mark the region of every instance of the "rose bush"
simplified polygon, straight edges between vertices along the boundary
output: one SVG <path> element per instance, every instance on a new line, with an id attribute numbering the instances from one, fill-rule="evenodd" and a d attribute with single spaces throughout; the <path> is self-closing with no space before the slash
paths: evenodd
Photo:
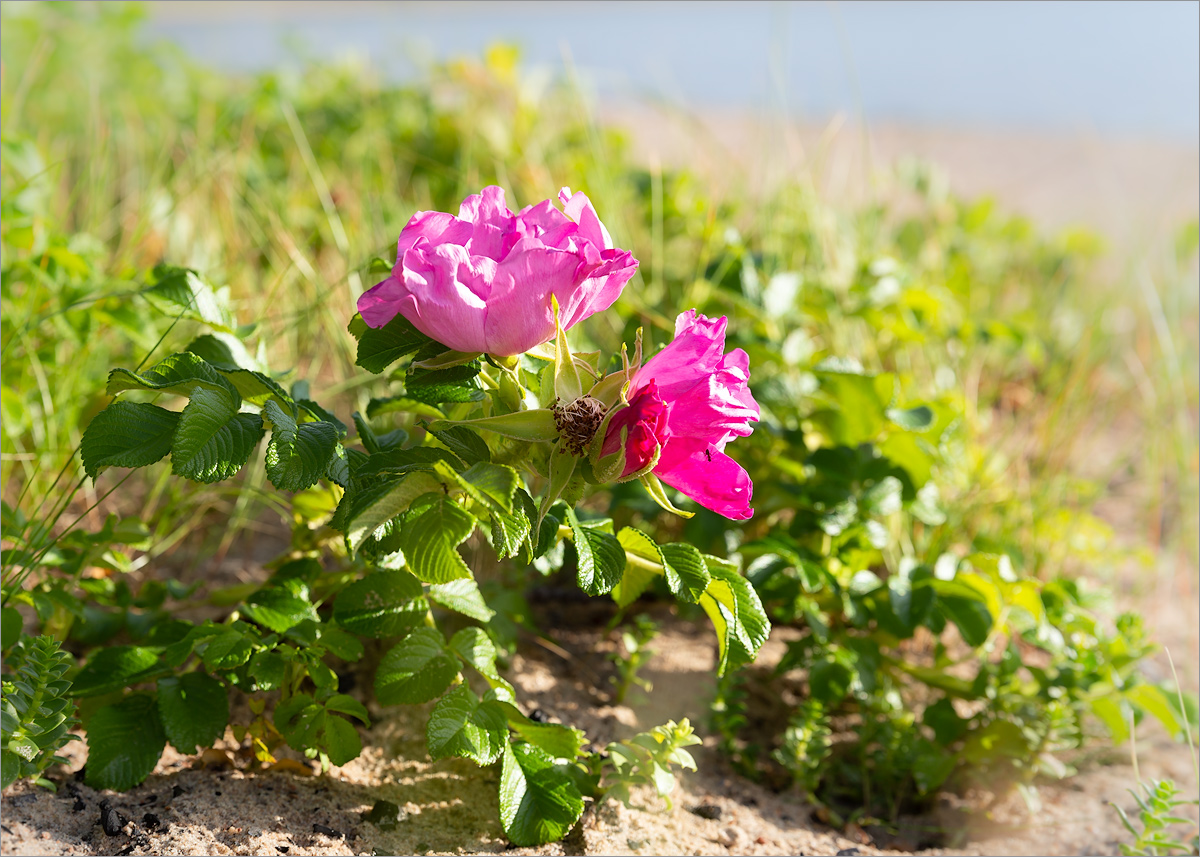
<path id="1" fill-rule="evenodd" d="M 399 235 L 396 261 L 392 275 L 363 294 L 357 304 L 364 321 L 373 328 L 383 327 L 399 313 L 426 335 L 455 350 L 509 356 L 522 353 L 554 337 L 556 324 L 550 298 L 557 297 L 563 329 L 611 306 L 639 265 L 629 252 L 616 248 L 585 193 L 561 189 L 562 212 L 549 200 L 524 208 L 516 216 L 507 208 L 503 189 L 491 186 L 464 199 L 457 217 L 443 212 L 417 212 Z"/>
<path id="2" fill-rule="evenodd" d="M 708 509 L 735 520 L 747 520 L 754 514 L 750 506 L 753 486 L 747 472 L 724 452 L 727 442 L 751 434 L 750 423 L 759 419 L 760 411 L 749 389 L 748 355 L 741 348 L 724 353 L 727 318 L 710 319 L 692 309 L 677 316 L 674 340 L 633 374 L 628 394 L 629 407 L 617 412 L 610 421 L 601 454 L 608 455 L 620 449 L 623 431 L 626 454 L 623 479 L 646 469 Z"/>

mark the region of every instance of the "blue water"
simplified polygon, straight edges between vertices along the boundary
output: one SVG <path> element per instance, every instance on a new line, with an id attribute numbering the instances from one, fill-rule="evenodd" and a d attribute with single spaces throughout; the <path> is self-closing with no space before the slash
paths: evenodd
<path id="1" fill-rule="evenodd" d="M 150 31 L 176 41 L 198 59 L 229 70 L 253 70 L 297 63 L 296 44 L 310 55 L 334 58 L 350 53 L 368 57 L 394 80 L 414 79 L 428 61 L 481 53 L 488 44 L 501 40 L 521 46 L 525 67 L 562 75 L 567 56 L 588 88 L 604 99 L 659 98 L 687 105 L 783 110 L 795 118 L 820 120 L 840 111 L 869 119 L 981 128 L 1018 128 L 1196 140 L 1200 135 L 1200 2 L 889 2 L 727 3 L 566 2 L 275 4 L 254 3 L 211 9 L 189 5 L 153 11 Z"/>

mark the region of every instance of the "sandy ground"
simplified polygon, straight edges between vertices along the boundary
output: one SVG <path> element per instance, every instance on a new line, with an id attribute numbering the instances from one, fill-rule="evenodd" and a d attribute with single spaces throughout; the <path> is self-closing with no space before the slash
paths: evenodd
<path id="1" fill-rule="evenodd" d="M 698 751 L 699 772 L 685 774 L 668 811 L 652 794 L 640 794 L 633 809 L 611 802 L 588 810 L 578 830 L 565 841 L 534 849 L 509 849 L 497 818 L 496 773 L 456 760 L 427 762 L 422 728 L 429 705 L 371 711 L 376 720 L 361 758 L 327 776 L 250 771 L 231 739 L 204 759 L 182 757 L 170 749 L 147 782 L 125 794 L 99 793 L 82 784 L 70 771 L 62 771 L 58 795 L 21 783 L 4 794 L 2 854 L 285 854 L 289 855 L 514 853 L 519 854 L 690 854 L 815 855 L 901 853 L 874 848 L 871 834 L 854 828 L 844 834 L 820 825 L 794 791 L 776 792 L 733 775 L 714 750 L 711 736 Z M 551 720 L 581 725 L 597 745 L 624 737 L 672 716 L 686 715 L 702 725 L 713 688 L 714 651 L 710 632 L 672 619 L 665 610 L 655 617 L 665 628 L 652 645 L 657 654 L 643 673 L 656 689 L 633 707 L 608 704 L 608 655 L 616 644 L 601 626 L 556 634 L 553 649 L 528 640 L 513 661 L 512 677 L 526 706 L 543 710 Z M 1041 785 L 1036 816 L 1014 794 L 981 811 L 992 795 L 972 794 L 964 801 L 945 800 L 925 827 L 946 827 L 946 846 L 922 854 L 1114 854 L 1126 836 L 1108 802 L 1132 807 L 1126 788 L 1136 780 L 1128 763 L 1095 765 L 1089 771 L 1071 780 Z M 1186 754 L 1159 734 L 1141 743 L 1141 776 L 1171 776 L 1184 783 L 1190 776 Z M 379 798 L 402 807 L 397 829 L 384 832 L 362 817 Z M 119 833 L 107 834 L 101 823 L 101 802 L 107 800 L 123 816 Z M 70 751 L 74 772 L 86 761 L 81 743 Z M 971 826 L 961 831 L 963 809 L 974 809 Z M 774 641 L 767 660 L 780 656 L 783 644 Z M 909 843 L 929 835 L 912 827 Z M 886 844 L 904 844 L 905 831 Z"/>

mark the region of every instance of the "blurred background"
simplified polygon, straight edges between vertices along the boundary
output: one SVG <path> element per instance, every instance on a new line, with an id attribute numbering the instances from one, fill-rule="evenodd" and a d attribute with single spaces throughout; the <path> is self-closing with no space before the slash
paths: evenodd
<path id="1" fill-rule="evenodd" d="M 627 129 L 643 159 L 692 164 L 734 157 L 759 169 L 751 180 L 768 187 L 810 161 L 832 137 L 839 140 L 825 174 L 842 180 L 830 190 L 859 197 L 871 168 L 910 155 L 942 165 L 954 190 L 969 196 L 988 193 L 1052 226 L 1086 221 L 1127 249 L 1196 212 L 1200 186 L 1197 146 L 1200 134 L 1200 5 L 1189 2 L 820 2 L 605 3 L 469 2 L 183 2 L 149 2 L 147 36 L 171 40 L 200 62 L 228 71 L 301 70 L 310 60 L 356 60 L 400 84 L 422 79 L 437 62 L 478 55 L 499 42 L 519 49 L 525 86 L 535 92 L 566 81 L 607 121 Z"/>

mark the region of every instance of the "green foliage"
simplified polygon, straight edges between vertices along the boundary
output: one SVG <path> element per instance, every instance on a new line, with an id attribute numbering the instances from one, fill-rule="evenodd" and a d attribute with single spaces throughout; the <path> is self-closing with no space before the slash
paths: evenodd
<path id="1" fill-rule="evenodd" d="M 629 805 L 631 787 L 651 784 L 668 807 L 672 806 L 670 795 L 676 786 L 672 766 L 695 771 L 695 760 L 685 748 L 700 744 L 701 740 L 694 733 L 688 720 L 684 718 L 678 724 L 673 721 L 639 734 L 627 741 L 610 743 L 607 748 L 611 770 L 606 779 L 607 785 L 603 794 Z"/>
<path id="2" fill-rule="evenodd" d="M 62 678 L 71 665 L 71 659 L 50 636 L 35 637 L 22 637 L 11 646 L 6 645 L 5 666 L 12 672 L 6 672 L 0 682 L 3 693 L 0 709 L 2 720 L 2 787 L 7 787 L 20 778 L 28 778 L 53 790 L 54 786 L 42 775 L 51 765 L 65 761 L 55 752 L 75 737 L 68 733 L 79 723 L 74 714 L 74 704 L 68 697 L 70 682 Z"/>
<path id="3" fill-rule="evenodd" d="M 1200 846 L 1200 834 L 1194 833 L 1190 841 L 1181 841 L 1180 836 L 1172 830 L 1178 827 L 1195 829 L 1195 821 L 1177 815 L 1177 807 L 1189 804 L 1197 804 L 1197 800 L 1181 798 L 1179 789 L 1172 780 L 1162 780 L 1149 783 L 1139 783 L 1142 794 L 1133 789 L 1129 790 L 1138 806 L 1137 819 L 1141 827 L 1140 831 L 1120 806 L 1113 805 L 1125 827 L 1134 838 L 1133 844 L 1121 843 L 1121 853 L 1126 856 L 1155 857 L 1159 855 L 1194 854 Z"/>

